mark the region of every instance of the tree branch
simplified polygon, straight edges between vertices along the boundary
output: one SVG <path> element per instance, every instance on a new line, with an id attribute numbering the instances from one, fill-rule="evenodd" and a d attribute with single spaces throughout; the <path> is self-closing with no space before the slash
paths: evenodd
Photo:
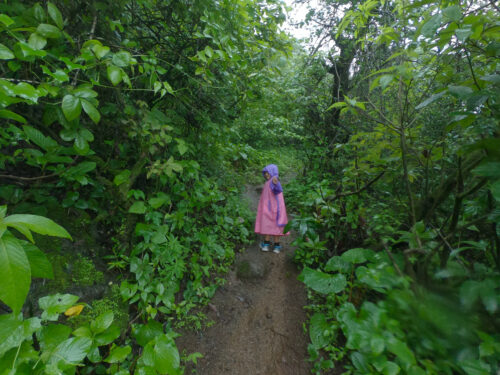
<path id="1" fill-rule="evenodd" d="M 340 193 L 333 196 L 328 196 L 324 199 L 327 201 L 333 201 L 339 198 L 348 196 L 358 194 L 367 189 L 378 180 L 385 174 L 385 170 L 384 170 L 367 184 L 361 188 L 357 190 L 352 192 Z"/>

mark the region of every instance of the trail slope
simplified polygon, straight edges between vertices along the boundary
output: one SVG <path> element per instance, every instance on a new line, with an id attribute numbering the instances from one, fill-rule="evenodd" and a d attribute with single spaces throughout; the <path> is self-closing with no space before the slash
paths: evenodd
<path id="1" fill-rule="evenodd" d="M 297 279 L 298 271 L 292 262 L 291 235 L 284 240 L 284 251 L 279 254 L 261 252 L 256 243 L 243 253 L 237 255 L 234 269 L 230 271 L 226 284 L 217 291 L 207 311 L 208 318 L 214 321 L 214 325 L 199 333 L 184 333 L 178 342 L 179 349 L 189 352 L 201 352 L 204 356 L 196 366 L 192 365 L 186 373 L 196 370 L 195 374 L 206 375 L 230 374 L 235 375 L 306 375 L 310 373 L 310 365 L 306 362 L 308 338 L 302 327 L 307 317 L 303 308 L 307 301 L 305 289 Z M 256 212 L 260 193 L 255 186 L 248 186 L 245 194 Z"/>

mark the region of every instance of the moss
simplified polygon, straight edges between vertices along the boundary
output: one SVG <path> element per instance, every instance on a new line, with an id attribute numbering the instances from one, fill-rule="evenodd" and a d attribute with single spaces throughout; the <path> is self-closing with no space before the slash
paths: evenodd
<path id="1" fill-rule="evenodd" d="M 80 315 L 71 319 L 71 325 L 75 328 L 83 325 L 88 324 L 100 315 L 108 311 L 112 311 L 114 315 L 114 324 L 118 326 L 123 331 L 128 328 L 129 317 L 128 310 L 129 306 L 127 302 L 123 302 L 120 293 L 119 286 L 113 284 L 106 295 L 101 299 L 94 300 L 88 305 L 84 309 Z"/>
<path id="2" fill-rule="evenodd" d="M 103 272 L 97 270 L 94 264 L 91 259 L 84 257 L 78 256 L 76 261 L 72 264 L 72 280 L 75 285 L 82 286 L 91 286 L 100 283 L 104 282 L 104 277 Z"/>

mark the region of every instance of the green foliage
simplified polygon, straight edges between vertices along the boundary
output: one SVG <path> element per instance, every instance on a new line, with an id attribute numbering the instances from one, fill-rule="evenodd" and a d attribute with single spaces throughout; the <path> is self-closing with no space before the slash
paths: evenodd
<path id="1" fill-rule="evenodd" d="M 320 9 L 308 14 L 319 25 L 336 18 L 331 27 L 319 26 L 318 35 L 336 35 L 330 41 L 336 46 L 327 54 L 316 57 L 324 62 L 323 83 L 330 72 L 334 81 L 321 95 L 312 96 L 307 118 L 321 128 L 306 127 L 305 137 L 310 143 L 306 161 L 307 175 L 288 190 L 299 216 L 291 225 L 299 234 L 295 259 L 304 265 L 303 281 L 311 289 L 310 354 L 316 374 L 341 365 L 347 374 L 379 373 L 384 374 L 495 374 L 498 370 L 498 351 L 482 351 L 486 337 L 496 343 L 498 339 L 498 287 L 494 286 L 500 269 L 498 197 L 499 119 L 497 67 L 498 43 L 498 9 L 487 1 L 473 2 L 334 1 L 324 0 Z M 327 292 L 335 277 L 345 276 L 347 286 Z"/>

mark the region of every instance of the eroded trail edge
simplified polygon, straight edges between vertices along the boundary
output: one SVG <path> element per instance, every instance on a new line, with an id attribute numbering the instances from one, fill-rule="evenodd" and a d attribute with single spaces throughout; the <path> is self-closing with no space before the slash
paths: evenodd
<path id="1" fill-rule="evenodd" d="M 208 318 L 215 322 L 212 326 L 198 333 L 185 332 L 178 342 L 179 349 L 189 353 L 200 352 L 204 357 L 198 361 L 196 366 L 192 365 L 186 370 L 187 375 L 195 369 L 197 374 L 204 375 L 229 374 L 234 375 L 305 375 L 310 373 L 310 365 L 306 362 L 308 338 L 303 329 L 306 316 L 303 306 L 307 303 L 306 291 L 297 278 L 299 272 L 292 261 L 293 250 L 290 245 L 293 240 L 293 234 L 283 240 L 284 250 L 279 254 L 261 252 L 256 243 L 243 252 L 237 255 L 234 266 L 228 275 L 226 284 L 218 290 L 206 311 Z M 252 209 L 256 211 L 259 198 L 258 186 L 247 186 L 245 195 L 251 203 Z"/>

